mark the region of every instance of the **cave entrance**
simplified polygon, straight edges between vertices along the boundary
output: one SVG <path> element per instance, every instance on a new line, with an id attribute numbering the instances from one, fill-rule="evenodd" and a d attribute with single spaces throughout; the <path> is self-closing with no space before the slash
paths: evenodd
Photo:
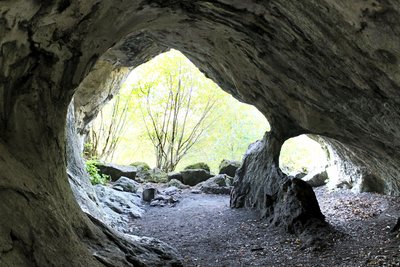
<path id="1" fill-rule="evenodd" d="M 304 134 L 290 139 L 286 140 L 281 149 L 279 162 L 281 170 L 288 175 L 295 176 L 300 176 L 308 174 L 315 172 L 322 171 L 327 167 L 328 161 L 328 156 L 327 151 L 318 136 L 309 136 Z"/>
<path id="2" fill-rule="evenodd" d="M 90 125 L 86 136 L 84 154 L 87 159 L 122 165 L 132 165 L 139 169 L 152 170 L 150 182 L 167 181 L 166 176 L 168 172 L 179 171 L 186 169 L 205 169 L 209 172 L 217 174 L 221 172 L 221 164 L 228 164 L 238 166 L 249 144 L 261 138 L 269 128 L 269 124 L 266 118 L 253 106 L 240 102 L 220 88 L 215 82 L 208 78 L 182 53 L 173 49 L 157 56 L 132 70 L 112 100 L 100 110 L 97 116 Z M 147 174 L 137 178 L 144 181 L 148 178 Z M 230 176 L 234 176 L 234 172 L 228 171 Z M 111 91 L 106 88 L 102 90 Z"/>

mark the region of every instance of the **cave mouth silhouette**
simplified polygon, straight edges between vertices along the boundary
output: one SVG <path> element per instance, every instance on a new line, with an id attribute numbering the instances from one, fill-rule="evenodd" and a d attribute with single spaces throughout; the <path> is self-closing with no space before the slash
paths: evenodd
<path id="1" fill-rule="evenodd" d="M 315 170 L 323 170 L 327 167 L 328 163 L 328 155 L 326 149 L 324 149 L 324 145 L 323 141 L 316 136 L 310 137 L 306 135 L 300 135 L 286 140 L 281 149 L 279 162 L 281 170 L 288 175 L 295 175 L 298 173 L 304 173 L 306 174 Z"/>
<path id="2" fill-rule="evenodd" d="M 98 88 L 102 91 L 114 91 L 111 97 L 107 97 L 110 101 L 100 108 L 97 115 L 87 127 L 84 139 L 85 158 L 97 158 L 101 161 L 123 165 L 128 165 L 135 162 L 144 162 L 152 167 L 156 166 L 154 149 L 161 144 L 164 149 L 159 151 L 183 151 L 187 146 L 188 150 L 174 156 L 181 158 L 177 170 L 198 162 L 203 162 L 209 165 L 214 173 L 218 173 L 220 164 L 223 159 L 241 161 L 248 145 L 262 138 L 265 132 L 270 128 L 267 119 L 253 106 L 240 102 L 224 91 L 219 86 L 209 79 L 181 52 L 172 49 L 158 55 L 149 61 L 133 69 L 129 73 L 119 88 Z M 167 152 L 159 155 L 171 155 Z M 105 86 L 113 87 L 112 83 Z M 149 93 L 148 98 L 145 92 Z M 204 113 L 209 108 L 208 112 Z"/>
<path id="3" fill-rule="evenodd" d="M 359 1 L 358 5 L 348 1 L 320 1 L 317 8 L 315 1 L 250 2 L 170 1 L 104 1 L 5 1 L 1 6 L 1 16 L 0 121 L 0 184 L 0 206 L 2 213 L 0 220 L 0 238 L 1 264 L 8 266 L 32 266 L 172 265 L 180 262 L 171 249 L 165 254 L 142 240 L 130 240 L 112 232 L 92 216 L 87 216 L 79 209 L 68 182 L 66 168 L 68 159 L 65 129 L 68 106 L 75 94 L 74 101 L 77 121 L 84 125 L 74 125 L 78 134 L 93 116 L 92 109 L 88 103 L 101 103 L 104 95 L 98 92 L 99 85 L 107 82 L 118 83 L 119 79 L 108 79 L 119 75 L 124 76 L 123 67 L 137 66 L 169 48 L 174 48 L 183 52 L 205 73 L 233 96 L 257 107 L 268 119 L 271 125 L 271 132 L 253 156 L 272 155 L 277 158 L 258 169 L 257 180 L 244 175 L 234 194 L 235 198 L 232 204 L 237 207 L 251 206 L 265 211 L 265 192 L 261 189 L 270 189 L 262 171 L 278 165 L 280 147 L 286 139 L 303 134 L 315 134 L 331 138 L 330 142 L 344 161 L 356 165 L 362 176 L 376 178 L 384 194 L 399 195 L 399 128 L 398 91 L 400 80 L 396 66 L 400 54 L 394 48 L 400 43 L 397 1 Z M 72 165 L 68 174 L 77 171 Z"/>

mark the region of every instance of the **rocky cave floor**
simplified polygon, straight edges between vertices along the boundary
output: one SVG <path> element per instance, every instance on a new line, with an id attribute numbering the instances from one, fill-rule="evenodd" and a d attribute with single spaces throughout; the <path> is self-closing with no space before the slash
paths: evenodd
<path id="1" fill-rule="evenodd" d="M 143 218 L 132 222 L 132 232 L 141 235 L 159 238 L 176 248 L 183 258 L 184 266 L 355 266 L 400 266 L 400 236 L 390 232 L 399 215 L 400 205 L 400 199 L 393 197 L 369 193 L 355 194 L 348 190 L 330 191 L 323 187 L 315 189 L 322 211 L 330 225 L 330 231 L 324 232 L 318 237 L 324 241 L 322 246 L 315 246 L 311 249 L 304 245 L 303 241 L 294 235 L 288 234 L 276 227 L 269 227 L 266 220 L 259 220 L 255 212 L 242 209 L 229 209 L 229 196 L 221 195 L 194 194 L 187 190 L 182 191 L 179 203 L 173 206 L 159 207 L 146 206 L 146 212 Z"/>

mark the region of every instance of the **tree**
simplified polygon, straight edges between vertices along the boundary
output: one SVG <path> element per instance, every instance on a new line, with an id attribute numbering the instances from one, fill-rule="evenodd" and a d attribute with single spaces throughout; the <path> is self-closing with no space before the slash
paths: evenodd
<path id="1" fill-rule="evenodd" d="M 121 134 L 108 138 L 104 137 L 110 132 L 99 129 L 108 129 L 110 121 L 115 126 L 121 112 L 116 113 L 112 102 L 104 107 L 94 123 L 95 131 L 91 134 L 93 141 L 93 147 L 101 147 L 97 143 L 105 144 L 105 140 L 116 140 L 115 150 L 111 154 L 110 158 L 118 164 L 129 164 L 135 161 L 144 161 L 154 166 L 168 170 L 184 167 L 195 162 L 207 162 L 213 170 L 217 170 L 222 159 L 240 160 L 249 144 L 262 137 L 268 128 L 268 123 L 264 116 L 253 107 L 239 102 L 220 88 L 212 81 L 204 76 L 191 61 L 178 51 L 172 50 L 158 56 L 133 70 L 119 92 L 119 109 L 127 108 Z M 102 149 L 98 148 L 97 154 L 101 154 Z"/>
<path id="2" fill-rule="evenodd" d="M 123 133 L 124 132 L 127 120 L 127 115 L 130 107 L 131 95 L 128 99 L 122 95 L 117 95 L 106 108 L 109 110 L 101 109 L 99 114 L 91 125 L 85 141 L 84 154 L 85 158 L 90 159 L 100 159 L 106 161 L 112 161 L 118 144 Z M 107 116 L 103 114 L 107 112 Z"/>
<path id="3" fill-rule="evenodd" d="M 134 89 L 141 96 L 142 100 L 141 111 L 148 138 L 150 139 L 154 147 L 157 167 L 167 172 L 174 170 L 179 162 L 199 140 L 209 125 L 206 122 L 216 103 L 216 98 L 212 95 L 208 95 L 200 102 L 195 100 L 195 96 L 201 88 L 196 84 L 193 70 L 189 68 L 184 68 L 178 58 L 171 67 L 170 63 L 168 72 L 162 72 L 158 79 L 150 81 L 144 84 L 138 83 Z"/>

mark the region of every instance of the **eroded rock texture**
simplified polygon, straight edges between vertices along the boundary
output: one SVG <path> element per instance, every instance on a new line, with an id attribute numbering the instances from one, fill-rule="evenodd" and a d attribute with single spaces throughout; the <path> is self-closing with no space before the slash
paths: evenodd
<path id="1" fill-rule="evenodd" d="M 236 208 L 246 207 L 255 208 L 261 211 L 261 216 L 268 218 L 272 224 L 282 226 L 291 232 L 301 232 L 308 223 L 313 220 L 323 222 L 324 218 L 321 212 L 314 193 L 311 186 L 307 183 L 299 179 L 286 176 L 279 168 L 279 155 L 284 139 L 277 135 L 273 131 L 265 134 L 263 139 L 250 145 L 245 155 L 241 166 L 236 172 L 234 183 L 234 188 L 231 193 L 231 207 Z"/>
<path id="2" fill-rule="evenodd" d="M 399 195 L 400 129 L 399 83 L 400 4 L 395 0 L 375 1 L 356 0 L 264 1 L 247 0 L 187 1 L 130 0 L 44 1 L 5 1 L 0 6 L 0 199 L 2 214 L 0 221 L 0 264 L 7 266 L 86 266 L 119 265 L 106 259 L 110 255 L 98 257 L 93 248 L 97 241 L 115 243 L 113 234 L 103 231 L 101 226 L 88 220 L 80 210 L 73 197 L 66 174 L 66 137 L 64 132 L 68 105 L 84 79 L 103 61 L 109 70 L 124 67 L 134 67 L 168 48 L 174 48 L 183 52 L 208 75 L 236 98 L 254 105 L 267 116 L 273 132 L 280 144 L 286 139 L 302 133 L 318 134 L 340 144 L 333 147 L 343 155 L 348 155 L 378 181 L 382 181 L 382 193 Z M 275 192 L 276 184 L 270 184 L 263 174 L 275 179 L 280 176 L 277 166 L 271 174 L 261 167 L 253 180 L 243 179 L 243 184 L 237 184 L 233 205 L 258 207 L 266 213 L 264 193 Z M 116 256 L 134 255 L 137 251 L 126 249 L 118 241 Z M 264 166 L 272 166 L 269 157 L 263 156 Z M 135 265 L 137 260 L 120 263 Z M 85 118 L 93 115 L 83 111 Z"/>

